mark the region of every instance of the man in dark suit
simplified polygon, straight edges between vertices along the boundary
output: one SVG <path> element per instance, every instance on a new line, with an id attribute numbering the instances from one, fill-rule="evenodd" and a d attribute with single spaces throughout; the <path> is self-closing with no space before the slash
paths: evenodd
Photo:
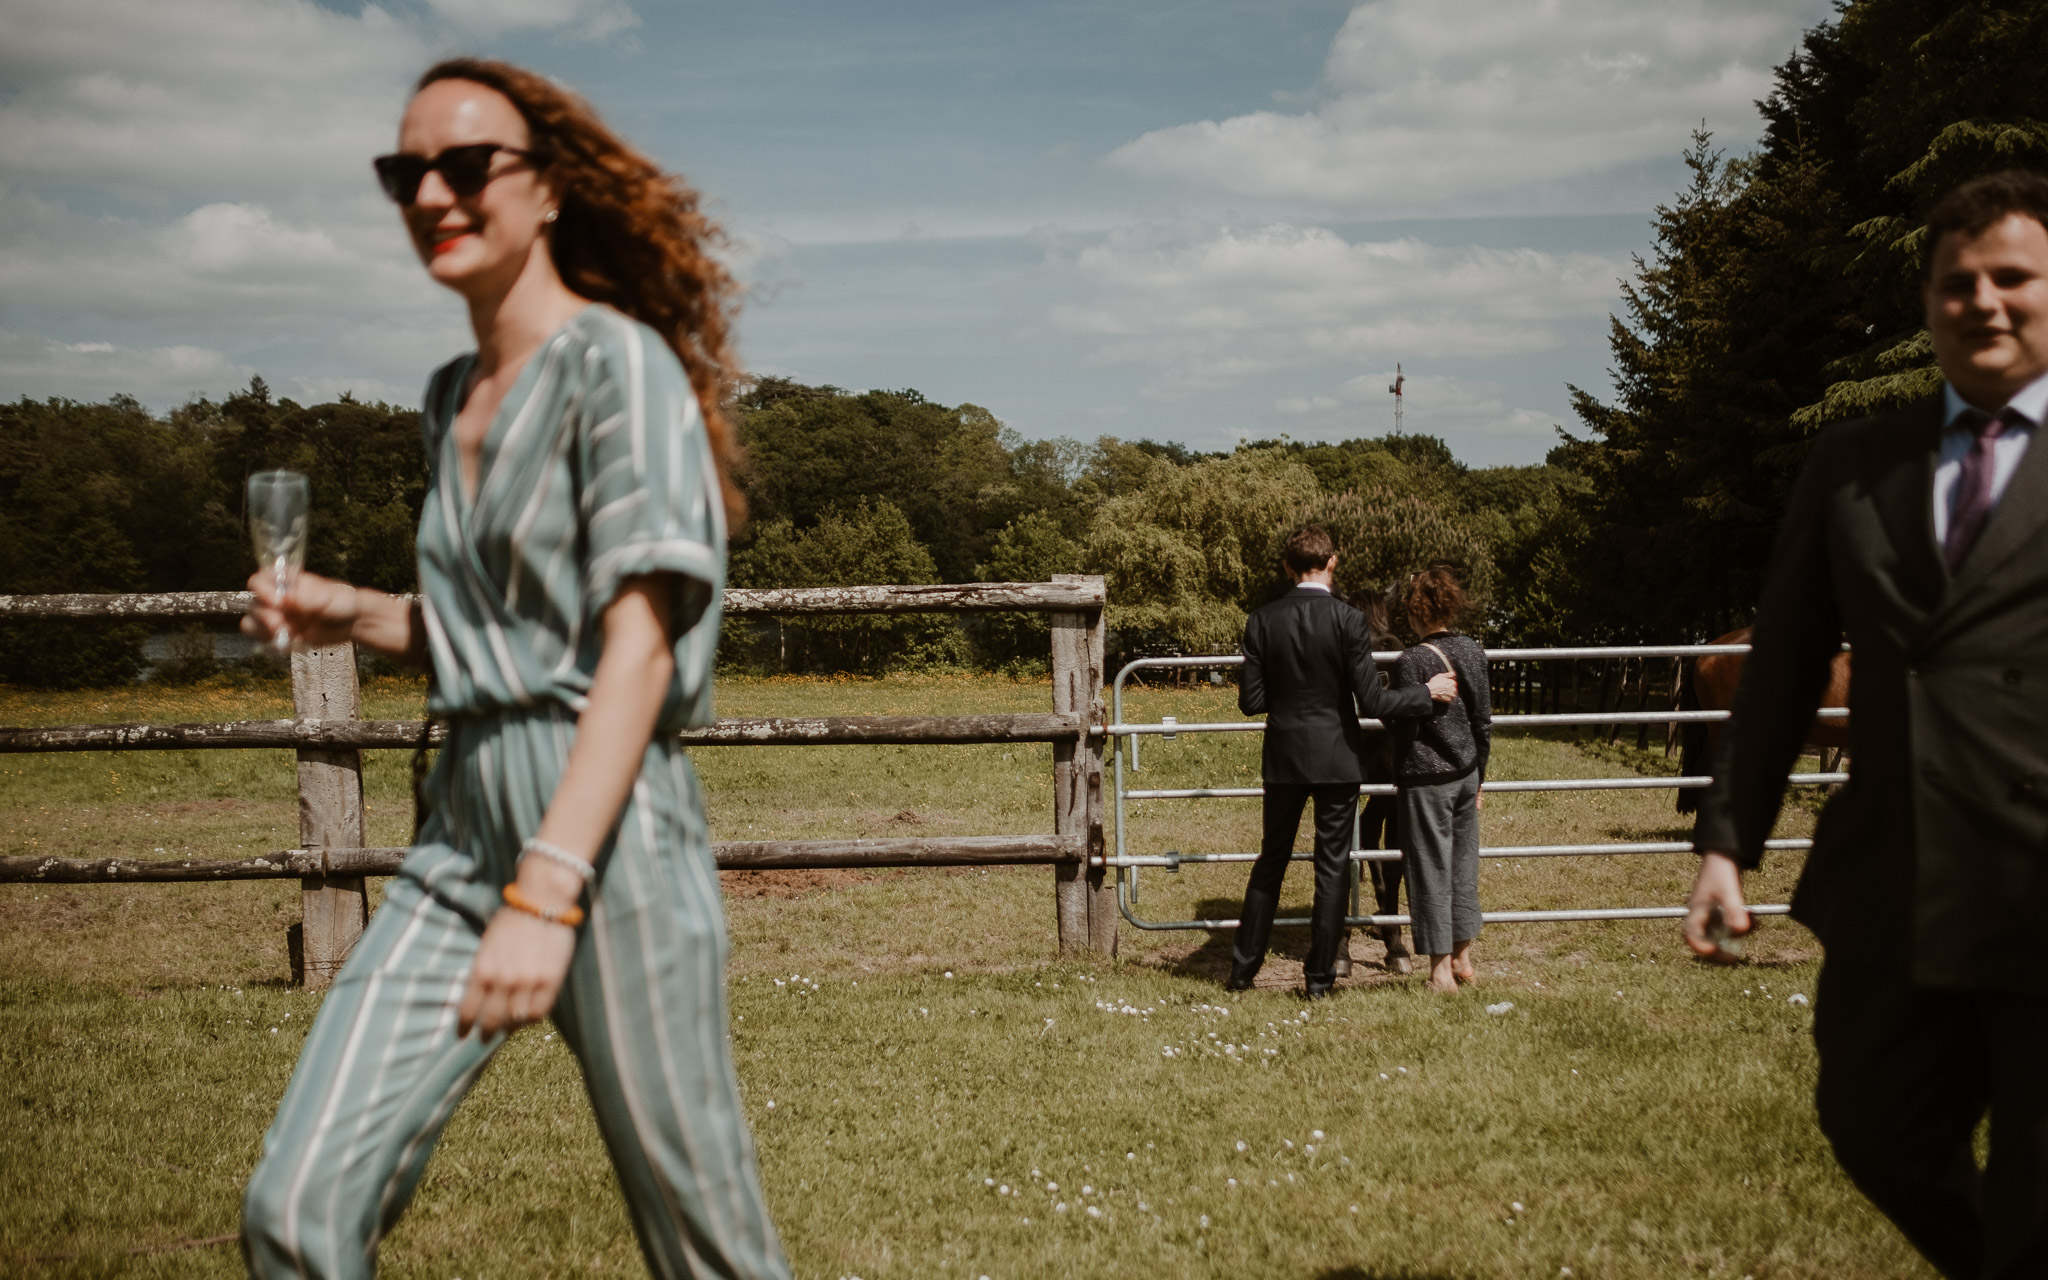
<path id="1" fill-rule="evenodd" d="M 2048 444 L 2034 440 L 2048 411 L 2048 178 L 2008 171 L 1959 187 L 1930 214 L 1925 318 L 1947 385 L 1938 397 L 1891 414 L 1828 428 L 1815 443 L 1779 535 L 1734 713 L 1694 835 L 1701 865 L 1684 931 L 1696 952 L 1725 960 L 1709 922 L 1717 910 L 1731 935 L 1748 931 L 1739 871 L 1757 864 L 1842 639 L 1853 645 L 1851 780 L 1823 812 L 1792 906 L 1827 949 L 1815 1010 L 1818 1120 L 1849 1176 L 1945 1276 L 2006 1280 L 2048 1276 L 2048 808 Z M 1992 1122 L 1989 1167 L 1977 1169 L 1971 1136 L 1987 1110 Z"/>
<path id="2" fill-rule="evenodd" d="M 1432 698 L 1446 702 L 1457 696 L 1455 679 L 1446 673 L 1424 687 L 1383 688 L 1371 654 L 1371 632 L 1362 614 L 1330 594 L 1337 560 L 1334 544 L 1325 530 L 1311 525 L 1289 536 L 1283 556 L 1295 589 L 1255 611 L 1246 622 L 1239 706 L 1244 715 L 1267 714 L 1262 754 L 1264 829 L 1261 853 L 1253 867 L 1235 939 L 1229 990 L 1248 990 L 1263 962 L 1303 807 L 1313 798 L 1315 819 L 1315 882 L 1310 950 L 1303 969 L 1308 996 L 1326 995 L 1334 985 L 1336 949 L 1343 932 L 1353 823 L 1363 774 L 1361 718 L 1425 715 Z"/>

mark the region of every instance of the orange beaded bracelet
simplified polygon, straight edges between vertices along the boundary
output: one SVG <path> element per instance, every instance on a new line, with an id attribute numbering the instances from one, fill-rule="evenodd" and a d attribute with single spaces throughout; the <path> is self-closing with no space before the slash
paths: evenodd
<path id="1" fill-rule="evenodd" d="M 571 905 L 559 911 L 550 911 L 534 903 L 521 892 L 515 883 L 507 883 L 501 891 L 503 899 L 507 906 L 550 923 L 563 925 L 572 929 L 582 925 L 586 915 L 580 906 Z"/>

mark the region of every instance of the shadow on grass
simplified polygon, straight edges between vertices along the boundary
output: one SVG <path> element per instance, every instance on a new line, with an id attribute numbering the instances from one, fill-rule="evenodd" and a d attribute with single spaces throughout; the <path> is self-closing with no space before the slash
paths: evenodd
<path id="1" fill-rule="evenodd" d="M 1162 964 L 1165 973 L 1210 982 L 1221 988 L 1230 974 L 1235 933 L 1233 929 L 1207 932 L 1196 949 Z M 1290 963 L 1297 967 L 1306 957 L 1311 935 L 1306 925 L 1276 927 L 1272 935 L 1267 956 L 1268 967 L 1278 961 L 1283 969 Z M 1242 909 L 1242 899 L 1210 897 L 1196 903 L 1196 919 L 1234 919 Z M 1360 958 L 1363 953 L 1382 949 L 1377 938 L 1366 932 L 1364 948 L 1356 945 L 1362 935 L 1354 929 L 1354 970 L 1382 968 L 1380 964 Z M 1282 907 L 1283 915 L 1307 915 L 1308 907 L 1305 902 Z M 1262 970 L 1261 986 L 1266 986 L 1269 973 Z"/>

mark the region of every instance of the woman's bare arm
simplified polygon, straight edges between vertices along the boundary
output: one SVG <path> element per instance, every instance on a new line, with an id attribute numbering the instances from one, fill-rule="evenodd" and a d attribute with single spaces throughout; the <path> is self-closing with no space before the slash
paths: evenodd
<path id="1" fill-rule="evenodd" d="M 602 616 L 603 648 L 566 765 L 536 837 L 583 861 L 594 861 L 632 792 L 675 668 L 667 622 L 672 587 L 668 577 L 630 578 Z M 573 951 L 575 931 L 516 910 L 502 910 L 493 919 L 485 933 L 458 1016 L 463 1034 L 472 1027 L 485 1036 L 545 1017 L 555 1003 Z M 544 857 L 526 857 L 520 865 L 516 884 L 526 897 L 546 910 L 575 906 L 584 882 L 574 871 Z"/>

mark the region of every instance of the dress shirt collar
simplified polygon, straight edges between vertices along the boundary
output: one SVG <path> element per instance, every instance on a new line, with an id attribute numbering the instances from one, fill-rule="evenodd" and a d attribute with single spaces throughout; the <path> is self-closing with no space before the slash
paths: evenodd
<path id="1" fill-rule="evenodd" d="M 1307 589 L 1322 592 L 1328 594 L 1332 590 L 1329 586 L 1320 582 L 1300 581 L 1296 585 L 1296 589 Z"/>
<path id="2" fill-rule="evenodd" d="M 2004 407 L 2012 409 L 2024 415 L 2032 426 L 2039 427 L 2048 415 L 2048 374 L 2044 374 L 2022 388 Z M 1944 383 L 1944 429 L 1957 429 L 1957 417 L 1971 408 L 1950 384 Z"/>

